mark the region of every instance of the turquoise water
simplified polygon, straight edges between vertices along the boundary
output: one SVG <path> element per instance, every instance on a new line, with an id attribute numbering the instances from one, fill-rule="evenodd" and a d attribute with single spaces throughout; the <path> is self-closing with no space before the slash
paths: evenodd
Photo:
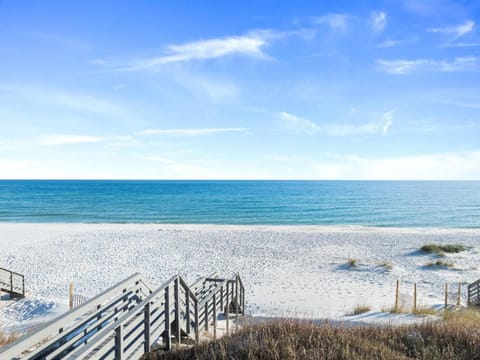
<path id="1" fill-rule="evenodd" d="M 393 227 L 435 227 L 480 228 L 480 182 L 380 181 L 69 181 L 6 181 L 0 181 L 0 222 L 53 222 L 170 223 L 244 224 L 321 225 L 359 225 Z"/>

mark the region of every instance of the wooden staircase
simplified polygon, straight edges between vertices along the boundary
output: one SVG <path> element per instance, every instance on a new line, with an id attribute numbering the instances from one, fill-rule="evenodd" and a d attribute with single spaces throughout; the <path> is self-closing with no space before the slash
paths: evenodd
<path id="1" fill-rule="evenodd" d="M 25 297 L 24 275 L 2 268 L 0 268 L 0 292 L 5 292 L 9 293 L 13 297 Z"/>
<path id="2" fill-rule="evenodd" d="M 208 277 L 198 279 L 195 283 L 188 286 L 180 275 L 175 275 L 155 290 L 141 274 L 134 274 L 101 294 L 54 320 L 37 331 L 0 350 L 0 359 L 137 359 L 154 348 L 163 348 L 168 351 L 172 349 L 172 343 L 180 344 L 186 341 L 193 343 L 199 341 L 201 331 L 212 332 L 216 336 L 218 314 L 225 313 L 227 334 L 231 329 L 231 314 L 235 316 L 235 327 L 238 323 L 238 315 L 244 314 L 245 300 L 244 287 L 239 275 L 226 279 L 213 274 Z"/>

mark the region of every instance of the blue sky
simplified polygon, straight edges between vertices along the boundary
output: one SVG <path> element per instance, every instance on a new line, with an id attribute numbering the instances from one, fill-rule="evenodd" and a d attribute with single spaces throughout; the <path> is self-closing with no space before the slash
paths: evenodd
<path id="1" fill-rule="evenodd" d="M 38 1 L 0 1 L 0 178 L 189 179 L 480 179 L 480 2 L 472 1 L 283 1 Z"/>

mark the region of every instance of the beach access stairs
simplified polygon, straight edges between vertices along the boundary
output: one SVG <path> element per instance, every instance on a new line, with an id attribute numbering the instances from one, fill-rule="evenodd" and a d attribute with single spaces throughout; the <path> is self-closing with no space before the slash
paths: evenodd
<path id="1" fill-rule="evenodd" d="M 2 268 L 0 268 L 0 292 L 5 292 L 9 294 L 13 298 L 21 298 L 25 296 L 25 286 L 24 275 Z"/>
<path id="2" fill-rule="evenodd" d="M 479 306 L 480 304 L 480 279 L 468 285 L 468 305 L 471 306 Z"/>
<path id="3" fill-rule="evenodd" d="M 13 359 L 47 360 L 58 359 L 140 359 L 143 354 L 157 349 L 172 350 L 172 342 L 178 345 L 199 343 L 200 337 L 207 333 L 215 338 L 217 334 L 217 323 L 220 313 L 224 319 L 227 334 L 238 326 L 238 316 L 244 314 L 245 304 L 245 290 L 239 274 L 229 278 L 220 278 L 216 273 L 200 279 L 188 286 L 180 275 L 173 276 L 158 288 L 154 288 L 146 278 L 137 273 L 126 279 L 74 309 L 48 323 L 37 331 L 28 335 L 9 345 L 0 349 L 0 360 Z"/>

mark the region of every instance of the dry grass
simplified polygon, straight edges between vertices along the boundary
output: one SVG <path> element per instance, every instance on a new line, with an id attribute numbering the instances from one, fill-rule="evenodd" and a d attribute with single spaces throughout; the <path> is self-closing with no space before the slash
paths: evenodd
<path id="1" fill-rule="evenodd" d="M 390 271 L 393 269 L 393 265 L 391 263 L 387 262 L 382 262 L 378 264 L 380 266 L 385 268 L 385 270 Z"/>
<path id="2" fill-rule="evenodd" d="M 8 344 L 16 340 L 17 338 L 17 336 L 13 334 L 11 335 L 6 335 L 1 332 L 0 333 L 0 346 L 3 346 Z"/>
<path id="3" fill-rule="evenodd" d="M 469 247 L 459 244 L 448 244 L 444 245 L 430 244 L 426 244 L 421 247 L 420 250 L 427 253 L 433 253 L 439 256 L 444 256 L 445 253 L 457 253 L 471 249 Z"/>
<path id="4" fill-rule="evenodd" d="M 416 311 L 412 311 L 413 314 L 418 315 L 438 315 L 438 313 L 435 309 L 431 307 L 421 306 L 417 306 L 415 310 Z"/>
<path id="5" fill-rule="evenodd" d="M 359 304 L 355 306 L 351 314 L 352 315 L 357 315 L 365 313 L 371 311 L 371 308 L 367 305 L 361 304 Z"/>
<path id="6" fill-rule="evenodd" d="M 358 266 L 358 260 L 353 258 L 349 258 L 347 261 L 347 263 L 348 267 L 353 268 Z"/>
<path id="7" fill-rule="evenodd" d="M 454 264 L 451 262 L 439 260 L 437 260 L 433 262 L 429 262 L 425 264 L 425 267 L 431 268 L 444 269 L 450 269 L 454 268 Z"/>
<path id="8" fill-rule="evenodd" d="M 478 328 L 480 317 L 478 312 L 469 310 L 447 314 L 444 321 L 425 323 L 420 325 L 396 327 L 351 327 L 335 326 L 327 324 L 317 325 L 310 323 L 291 321 L 282 321 L 258 324 L 246 327 L 235 334 L 209 343 L 199 345 L 189 349 L 167 354 L 155 353 L 145 355 L 144 359 L 170 359 L 174 360 L 185 359 L 240 359 L 329 359 L 334 360 L 359 359 L 422 359 L 426 360 L 441 359 L 480 359 L 480 332 Z"/>

